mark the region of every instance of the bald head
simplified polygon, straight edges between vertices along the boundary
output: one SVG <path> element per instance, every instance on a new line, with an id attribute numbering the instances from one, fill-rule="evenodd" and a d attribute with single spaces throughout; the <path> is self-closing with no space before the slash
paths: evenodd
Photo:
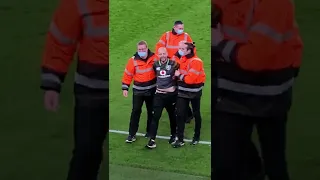
<path id="1" fill-rule="evenodd" d="M 160 47 L 158 50 L 159 53 L 167 53 L 167 49 L 164 47 Z"/>
<path id="2" fill-rule="evenodd" d="M 168 53 L 166 48 L 162 47 L 161 46 L 158 50 L 158 55 L 160 59 L 161 62 L 165 62 L 166 61 L 168 57 Z"/>

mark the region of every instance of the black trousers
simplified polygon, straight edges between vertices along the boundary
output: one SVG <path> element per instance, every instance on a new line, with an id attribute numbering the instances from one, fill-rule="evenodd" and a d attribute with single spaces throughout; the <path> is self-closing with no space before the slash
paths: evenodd
<path id="1" fill-rule="evenodd" d="M 133 95 L 133 99 L 132 104 L 133 105 L 130 119 L 129 130 L 129 135 L 135 135 L 137 132 L 139 128 L 139 123 L 142 110 L 143 103 L 145 102 L 147 111 L 147 122 L 146 133 L 150 133 L 150 128 L 153 116 L 153 95 L 151 96 Z"/>
<path id="2" fill-rule="evenodd" d="M 260 156 L 259 152 L 254 143 L 251 139 L 250 140 L 248 143 L 248 145 L 245 156 L 245 170 L 250 178 L 250 180 L 256 180 L 255 177 L 259 177 L 264 176 L 263 166 L 261 157 Z M 259 180 L 261 179 L 256 179 Z"/>
<path id="3" fill-rule="evenodd" d="M 188 106 L 187 114 L 188 112 L 188 117 L 192 117 L 193 115 L 193 114 L 192 110 L 190 106 Z"/>
<path id="4" fill-rule="evenodd" d="M 187 110 L 188 112 L 189 103 L 191 102 L 193 113 L 195 120 L 194 138 L 200 138 L 200 133 L 202 121 L 202 119 L 200 111 L 201 101 L 201 97 L 196 98 L 192 99 L 183 98 L 178 96 L 176 104 L 177 118 L 177 135 L 179 140 L 183 140 L 184 136 L 185 123 L 185 119 L 186 119 L 188 115 Z"/>
<path id="5" fill-rule="evenodd" d="M 275 117 L 263 118 L 256 118 L 221 112 L 213 112 L 212 127 L 212 144 L 213 142 L 212 151 L 212 178 L 216 180 L 249 180 L 253 173 L 259 170 L 259 164 L 261 161 L 256 158 L 258 153 L 251 140 L 251 137 L 254 124 L 256 127 L 258 132 L 265 172 L 269 179 L 270 180 L 289 180 L 289 176 L 287 170 L 286 156 L 285 152 L 286 136 L 286 130 L 287 114 L 280 115 Z M 254 169 L 256 164 L 257 169 Z"/>
<path id="6" fill-rule="evenodd" d="M 67 179 L 70 180 L 97 180 L 99 168 L 102 161 L 103 155 L 103 143 L 106 138 L 106 135 L 108 131 L 109 105 L 109 99 L 107 98 L 76 97 L 75 101 L 74 118 L 74 148 Z"/>
<path id="7" fill-rule="evenodd" d="M 169 117 L 171 133 L 171 135 L 176 135 L 176 120 L 175 105 L 177 97 L 177 94 L 175 93 L 170 93 L 164 94 L 158 93 L 156 94 L 155 94 L 153 102 L 153 108 L 154 112 L 152 121 L 151 125 L 150 138 L 155 139 L 156 137 L 159 124 L 159 121 L 161 117 L 163 109 L 165 108 L 168 113 Z"/>

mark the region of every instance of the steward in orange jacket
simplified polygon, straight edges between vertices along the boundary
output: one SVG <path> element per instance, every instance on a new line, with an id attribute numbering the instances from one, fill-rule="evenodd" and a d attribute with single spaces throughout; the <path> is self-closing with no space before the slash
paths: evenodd
<path id="1" fill-rule="evenodd" d="M 195 130 L 193 139 L 192 144 L 194 145 L 198 143 L 200 139 L 201 121 L 202 121 L 200 109 L 202 91 L 206 78 L 206 77 L 202 60 L 194 54 L 194 50 L 195 46 L 191 43 L 185 42 L 180 44 L 179 53 L 182 57 L 177 61 L 180 65 L 180 70 L 176 71 L 175 75 L 178 79 L 178 97 L 176 105 L 177 113 L 177 133 L 178 139 L 173 145 L 173 147 L 180 147 L 184 145 L 184 132 L 185 126 L 186 112 L 188 108 L 189 103 L 191 102 L 192 107 L 195 119 Z"/>
<path id="2" fill-rule="evenodd" d="M 292 87 L 297 76 L 301 62 L 303 46 L 295 19 L 294 10 L 294 5 L 291 0 L 243 0 L 237 1 L 213 0 L 217 7 L 221 9 L 222 15 L 220 24 L 212 29 L 212 49 L 215 56 L 213 66 L 217 69 L 214 73 L 216 81 L 214 91 L 218 96 L 213 119 L 215 119 L 212 132 L 215 144 L 212 154 L 222 160 L 212 165 L 215 172 L 213 179 L 220 180 L 232 179 L 231 175 L 234 175 L 234 179 L 250 179 L 249 175 L 238 174 L 229 172 L 245 172 L 245 160 L 240 161 L 244 164 L 235 164 L 236 160 L 247 157 L 246 151 L 244 144 L 250 141 L 250 135 L 253 125 L 257 124 L 267 175 L 270 180 L 289 180 L 285 155 L 285 140 L 287 116 L 291 105 L 292 97 Z M 221 129 L 229 129 L 232 127 L 236 132 L 221 131 Z M 239 138 L 247 139 L 243 143 L 239 143 Z"/>
<path id="3" fill-rule="evenodd" d="M 185 122 L 188 123 L 192 122 L 191 121 L 194 117 L 191 107 L 189 105 L 187 112 L 188 115 Z M 180 52 L 178 51 L 172 56 L 172 60 L 179 61 L 182 56 L 178 53 Z M 182 45 L 188 41 L 180 41 L 178 45 L 181 46 L 181 42 L 182 44 Z M 194 45 L 196 43 L 194 42 L 190 42 Z M 196 50 L 195 46 L 194 48 L 194 52 Z M 196 57 L 196 54 L 195 55 Z"/>
<path id="4" fill-rule="evenodd" d="M 75 143 L 67 180 L 93 179 L 97 179 L 97 174 L 102 158 L 102 150 L 108 127 L 108 111 L 109 107 L 108 102 L 109 58 L 108 52 L 109 50 L 108 43 L 109 39 L 108 28 L 108 23 L 109 13 L 108 6 L 109 0 L 103 0 L 97 1 L 93 0 L 61 0 L 59 5 L 54 13 L 47 36 L 44 50 L 41 68 L 41 88 L 45 91 L 44 100 L 45 106 L 48 110 L 53 111 L 57 110 L 60 90 L 75 53 L 77 54 L 77 68 L 74 81 L 75 85 L 74 89 L 75 93 L 75 106 L 74 133 Z"/>
<path id="5" fill-rule="evenodd" d="M 127 97 L 129 88 L 133 79 L 133 106 L 130 119 L 129 131 L 129 135 L 125 142 L 130 143 L 136 141 L 136 134 L 138 130 L 142 106 L 145 101 L 146 104 L 148 117 L 147 118 L 146 138 L 147 136 L 148 138 L 153 115 L 153 97 L 155 93 L 156 89 L 156 74 L 153 68 L 153 65 L 156 60 L 155 54 L 148 49 L 147 42 L 143 41 L 139 41 L 137 45 L 137 51 L 134 56 L 129 59 L 124 72 L 122 80 L 122 84 L 123 96 Z"/>
<path id="6" fill-rule="evenodd" d="M 168 53 L 168 57 L 171 59 L 174 55 L 179 49 L 179 42 L 184 41 L 186 41 L 192 43 L 193 41 L 188 33 L 184 32 L 184 25 L 182 21 L 175 21 L 174 25 L 171 31 L 168 31 L 163 34 L 160 39 L 157 43 L 156 46 L 156 51 L 155 49 L 156 54 L 158 54 L 158 50 L 160 47 L 164 47 L 167 49 Z"/>

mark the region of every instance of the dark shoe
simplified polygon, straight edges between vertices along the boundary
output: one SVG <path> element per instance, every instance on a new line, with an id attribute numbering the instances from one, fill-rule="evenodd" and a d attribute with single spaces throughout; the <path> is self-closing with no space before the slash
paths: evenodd
<path id="1" fill-rule="evenodd" d="M 155 140 L 152 139 L 151 138 L 146 146 L 147 148 L 152 149 L 156 148 L 156 145 Z"/>
<path id="2" fill-rule="evenodd" d="M 173 144 L 176 140 L 176 136 L 175 135 L 171 135 L 171 136 L 168 142 L 170 143 L 168 144 Z"/>
<path id="3" fill-rule="evenodd" d="M 131 136 L 133 135 L 129 135 L 126 140 L 126 143 L 132 143 L 136 141 L 136 136 L 135 135 Z"/>
<path id="4" fill-rule="evenodd" d="M 185 145 L 184 141 L 178 140 L 176 141 L 172 144 L 173 149 L 174 148 L 178 148 L 181 147 Z"/>

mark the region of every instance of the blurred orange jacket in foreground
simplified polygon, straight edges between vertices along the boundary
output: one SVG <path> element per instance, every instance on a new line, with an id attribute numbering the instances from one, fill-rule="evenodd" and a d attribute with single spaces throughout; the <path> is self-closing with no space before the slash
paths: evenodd
<path id="1" fill-rule="evenodd" d="M 108 89 L 109 70 L 109 46 L 108 48 L 109 34 L 108 30 L 109 17 L 108 0 L 102 0 L 98 1 L 94 0 L 61 0 L 59 5 L 54 14 L 50 26 L 45 45 L 42 63 L 41 88 L 47 90 L 54 90 L 60 92 L 62 82 L 63 82 L 66 74 L 76 52 L 78 57 L 77 70 L 75 77 L 75 85 L 81 88 L 95 90 L 104 90 Z"/>
<path id="2" fill-rule="evenodd" d="M 222 110 L 233 113 L 241 113 L 246 115 L 259 116 L 272 115 L 288 111 L 291 104 L 291 91 L 295 78 L 298 74 L 301 62 L 303 46 L 295 19 L 294 8 L 294 3 L 290 0 L 215 0 L 213 1 L 222 12 L 221 25 L 221 29 L 224 36 L 223 41 L 218 44 L 212 46 L 212 56 L 220 58 L 213 58 L 213 66 L 217 69 L 213 73 L 215 77 L 216 81 L 215 85 L 220 89 L 221 95 L 219 95 L 220 101 L 216 107 Z"/>

